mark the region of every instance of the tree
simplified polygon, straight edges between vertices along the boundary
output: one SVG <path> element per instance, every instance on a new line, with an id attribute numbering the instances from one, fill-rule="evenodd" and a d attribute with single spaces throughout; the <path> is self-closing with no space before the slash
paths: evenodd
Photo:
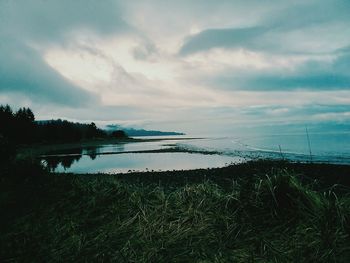
<path id="1" fill-rule="evenodd" d="M 9 138 L 13 134 L 13 130 L 14 116 L 13 112 L 10 106 L 8 105 L 5 106 L 1 105 L 0 108 L 0 135 L 1 133 L 4 137 Z"/>
<path id="2" fill-rule="evenodd" d="M 15 121 L 13 127 L 14 127 L 14 131 L 15 139 L 20 142 L 25 143 L 33 142 L 34 141 L 35 129 L 35 124 L 34 122 L 35 118 L 33 113 L 29 108 L 25 108 L 23 107 L 18 110 L 14 115 Z"/>
<path id="3" fill-rule="evenodd" d="M 17 118 L 17 120 L 30 123 L 33 123 L 35 119 L 33 112 L 28 108 L 23 108 L 25 107 L 21 108 L 15 113 L 15 118 Z"/>
<path id="4" fill-rule="evenodd" d="M 126 133 L 122 130 L 115 130 L 117 131 L 113 131 L 111 134 L 112 137 L 115 138 L 126 138 L 128 137 Z"/>

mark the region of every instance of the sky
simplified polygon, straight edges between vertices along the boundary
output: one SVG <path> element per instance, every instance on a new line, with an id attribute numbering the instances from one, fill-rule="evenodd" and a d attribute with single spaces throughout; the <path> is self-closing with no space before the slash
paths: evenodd
<path id="1" fill-rule="evenodd" d="M 247 132 L 263 127 L 302 127 L 306 125 L 325 128 L 329 133 L 341 127 L 349 130 L 350 116 L 350 0 L 296 0 L 292 1 L 260 0 L 138 0 L 103 0 L 0 0 L 0 104 L 9 104 L 16 108 L 26 106 L 33 110 L 37 119 L 55 119 L 59 118 L 82 122 L 94 121 L 99 125 L 118 124 L 130 127 L 179 131 L 190 134 Z"/>

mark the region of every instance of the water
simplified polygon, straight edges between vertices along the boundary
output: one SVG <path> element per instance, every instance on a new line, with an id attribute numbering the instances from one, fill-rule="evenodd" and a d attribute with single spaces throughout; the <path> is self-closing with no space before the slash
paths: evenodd
<path id="1" fill-rule="evenodd" d="M 131 171 L 147 171 L 184 170 L 204 168 L 221 167 L 234 163 L 242 162 L 244 159 L 237 157 L 235 158 L 228 156 L 195 154 L 187 153 L 180 153 L 133 153 L 100 155 L 93 159 L 86 155 L 81 156 L 69 162 L 59 161 L 54 170 L 58 172 L 89 173 L 123 173 Z"/>
<path id="2" fill-rule="evenodd" d="M 195 150 L 219 151 L 227 155 L 234 156 L 236 155 L 253 158 L 251 159 L 260 158 L 285 159 L 293 161 L 304 161 L 322 162 L 338 164 L 350 164 L 350 133 L 325 133 L 323 134 L 309 134 L 310 144 L 309 148 L 306 134 L 275 135 L 257 136 L 247 136 L 215 138 L 211 138 L 207 139 L 190 141 L 188 142 L 184 141 L 178 144 L 181 148 Z M 310 154 L 310 147 L 311 149 L 311 157 Z"/>
<path id="3" fill-rule="evenodd" d="M 239 163 L 250 159 L 267 158 L 307 162 L 309 161 L 342 164 L 350 164 L 350 133 L 334 134 L 310 134 L 311 157 L 307 138 L 305 134 L 259 136 L 245 136 L 181 140 L 180 138 L 157 141 L 116 144 L 108 144 L 90 147 L 68 149 L 47 153 L 43 160 L 51 170 L 58 172 L 87 173 L 116 173 L 132 171 L 148 171 L 152 170 L 159 171 L 221 167 L 233 163 Z M 208 154 L 181 152 L 141 153 L 130 153 L 133 152 L 165 149 L 174 147 L 188 151 L 216 151 L 221 154 Z"/>

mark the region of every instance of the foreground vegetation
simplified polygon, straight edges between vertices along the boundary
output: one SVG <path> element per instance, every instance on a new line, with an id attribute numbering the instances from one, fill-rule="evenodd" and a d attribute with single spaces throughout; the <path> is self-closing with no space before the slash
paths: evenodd
<path id="1" fill-rule="evenodd" d="M 48 174 L 38 165 L 26 162 L 2 170 L 0 203 L 1 215 L 0 257 L 2 262 L 143 262 L 350 262 L 350 223 L 349 166 L 298 164 L 265 161 L 250 163 L 218 169 L 154 173 L 140 173 L 121 175 L 70 175 Z"/>

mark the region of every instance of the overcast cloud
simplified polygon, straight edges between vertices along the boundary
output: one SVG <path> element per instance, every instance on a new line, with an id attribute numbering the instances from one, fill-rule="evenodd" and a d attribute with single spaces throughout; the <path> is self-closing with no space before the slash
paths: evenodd
<path id="1" fill-rule="evenodd" d="M 231 132 L 239 125 L 246 127 L 269 123 L 280 124 L 331 123 L 330 128 L 348 124 L 350 120 L 350 6 L 349 0 L 263 1 L 233 1 L 223 0 L 191 1 L 147 0 L 143 1 L 93 0 L 0 0 L 0 103 L 8 103 L 16 107 L 27 106 L 32 107 L 38 119 L 63 118 L 79 121 L 95 121 L 101 124 L 114 123 L 156 129 L 168 129 L 196 133 L 201 130 Z"/>

